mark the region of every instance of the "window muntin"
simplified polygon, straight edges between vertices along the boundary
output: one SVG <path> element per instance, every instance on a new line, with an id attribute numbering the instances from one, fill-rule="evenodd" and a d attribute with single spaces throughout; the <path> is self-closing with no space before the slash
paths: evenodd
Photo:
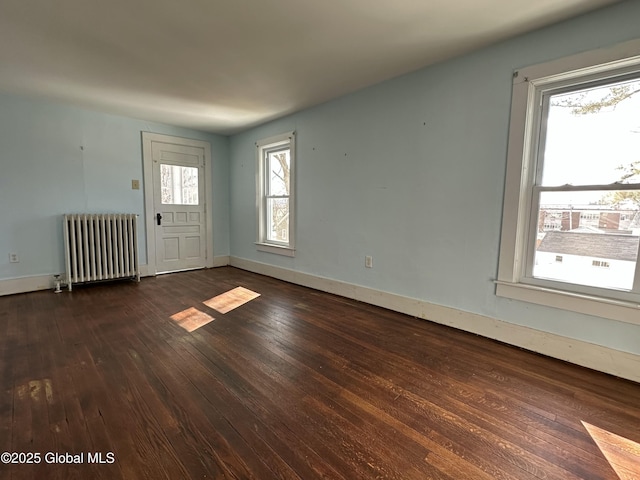
<path id="1" fill-rule="evenodd" d="M 294 248 L 294 204 L 295 182 L 294 168 L 295 164 L 295 133 L 290 133 L 273 137 L 257 142 L 258 152 L 258 175 L 257 188 L 258 220 L 258 235 L 257 244 L 259 250 L 285 255 L 293 256 Z"/>

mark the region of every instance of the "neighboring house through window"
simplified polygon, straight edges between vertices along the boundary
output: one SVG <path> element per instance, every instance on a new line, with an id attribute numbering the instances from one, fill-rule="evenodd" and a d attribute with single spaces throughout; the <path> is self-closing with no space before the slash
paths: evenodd
<path id="1" fill-rule="evenodd" d="M 289 256 L 294 256 L 295 252 L 294 236 L 295 226 L 295 205 L 294 201 L 295 183 L 295 132 L 280 135 L 261 140 L 256 143 L 257 149 L 258 174 L 257 183 L 257 197 L 258 237 L 256 243 L 258 250 Z"/>
<path id="2" fill-rule="evenodd" d="M 497 282 L 497 295 L 640 324 L 640 263 L 638 259 L 640 224 L 634 220 L 640 210 L 640 126 L 637 113 L 640 107 L 640 41 L 635 41 L 611 49 L 586 53 L 514 72 L 514 79 L 499 271 Z"/>

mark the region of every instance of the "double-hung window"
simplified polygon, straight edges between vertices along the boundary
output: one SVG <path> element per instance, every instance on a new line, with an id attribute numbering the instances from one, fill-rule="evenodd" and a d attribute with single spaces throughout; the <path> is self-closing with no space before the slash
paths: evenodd
<path id="1" fill-rule="evenodd" d="M 258 250 L 290 256 L 294 256 L 295 252 L 294 236 L 295 218 L 295 205 L 294 201 L 295 183 L 295 132 L 291 132 L 284 134 L 264 139 L 256 143 L 258 153 L 257 178 L 257 197 L 258 237 L 256 242 Z"/>
<path id="2" fill-rule="evenodd" d="M 514 79 L 499 272 L 497 282 L 497 295 L 640 324 L 640 95 L 640 42 L 636 41 L 608 50 L 590 52 L 514 72 Z"/>

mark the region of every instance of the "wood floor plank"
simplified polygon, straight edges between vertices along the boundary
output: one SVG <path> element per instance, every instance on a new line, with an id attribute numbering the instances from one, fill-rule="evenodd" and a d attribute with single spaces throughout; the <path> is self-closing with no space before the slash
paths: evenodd
<path id="1" fill-rule="evenodd" d="M 11 451 L 12 441 L 13 405 L 13 371 L 14 363 L 8 360 L 14 357 L 18 332 L 17 327 L 17 317 L 16 302 L 14 297 L 8 297 L 5 302 L 0 302 L 0 338 L 4 340 L 0 342 L 0 392 L 0 441 L 0 452 Z M 0 465 L 0 471 L 9 471 L 8 467 L 4 465 Z"/>
<path id="2" fill-rule="evenodd" d="M 377 375 L 371 375 L 360 369 L 361 379 L 353 375 L 351 377 L 350 384 L 352 388 L 355 383 L 360 382 L 364 391 L 368 386 L 373 385 L 379 387 L 377 390 L 389 391 L 394 390 L 394 384 L 381 378 Z M 297 339 L 296 343 L 302 350 L 297 353 L 300 357 L 314 350 L 314 343 L 310 341 L 305 343 Z M 330 353 L 329 349 L 316 351 L 316 356 L 324 356 L 324 375 L 327 375 L 331 368 L 330 363 L 326 357 Z M 449 405 L 453 402 L 457 402 L 458 411 L 466 412 L 468 406 L 460 402 L 456 401 L 454 397 L 444 398 L 442 405 Z M 521 435 L 525 432 L 519 432 L 513 428 L 509 438 L 518 443 L 521 439 Z M 398 391 L 397 397 L 403 396 L 402 401 L 411 396 L 410 392 L 400 389 L 395 389 L 394 394 Z M 411 407 L 415 410 L 422 402 L 421 398 L 414 396 Z M 346 371 L 337 371 L 337 377 L 353 374 L 353 369 L 351 368 Z M 564 470 L 559 476 L 570 478 L 570 474 Z M 484 421 L 483 425 L 496 429 L 490 422 Z M 454 424 L 464 423 L 460 417 Z M 518 450 L 517 446 L 511 444 L 511 450 Z M 477 432 L 482 432 L 481 428 L 476 428 Z M 263 335 L 268 336 L 269 332 L 263 332 Z M 383 403 L 388 402 L 388 399 L 382 399 Z M 442 414 L 435 418 L 444 418 Z M 436 405 L 430 404 L 431 410 Z M 547 457 L 552 452 L 546 451 Z M 575 464 L 574 467 L 579 468 L 579 464 Z M 477 425 L 477 418 L 473 418 Z M 436 385 L 436 388 L 441 387 L 441 385 Z M 523 458 L 519 454 L 518 459 Z M 340 357 L 336 356 L 339 362 Z M 417 413 L 414 410 L 414 417 Z M 502 433 L 506 435 L 504 431 Z"/>
<path id="3" fill-rule="evenodd" d="M 114 451 L 114 446 L 107 432 L 103 417 L 96 403 L 102 388 L 97 378 L 93 377 L 87 361 L 93 361 L 89 352 L 88 337 L 83 340 L 90 317 L 88 312 L 72 308 L 75 302 L 64 297 L 55 311 L 56 328 L 62 340 L 58 350 L 52 352 L 52 362 L 61 362 L 64 370 L 59 373 L 57 392 L 62 395 L 66 415 L 65 419 L 71 440 L 73 451 L 84 451 L 89 445 L 91 452 L 109 453 Z M 123 478 L 123 464 L 117 462 L 110 466 L 85 464 L 75 467 L 80 473 L 79 478 Z M 62 368 L 56 364 L 56 371 Z"/>
<path id="4" fill-rule="evenodd" d="M 433 444 L 424 445 L 424 442 L 412 443 L 411 432 L 408 436 L 398 435 L 398 429 L 392 430 L 393 435 L 387 437 L 385 430 L 376 429 L 376 419 L 380 418 L 381 411 L 371 412 L 374 407 L 366 400 L 366 405 L 371 408 L 362 408 L 365 404 L 361 398 L 357 397 L 346 399 L 342 395 L 344 387 L 327 376 L 330 367 L 324 360 L 317 370 L 307 367 L 318 363 L 319 358 L 312 359 L 305 363 L 297 362 L 291 355 L 287 354 L 288 347 L 281 343 L 277 349 L 273 348 L 270 350 L 289 364 L 297 365 L 301 375 L 316 380 L 315 384 L 310 384 L 316 388 L 305 390 L 314 398 L 326 397 L 325 402 L 329 403 L 334 411 L 339 409 L 345 417 L 354 418 L 353 423 L 373 427 L 365 430 L 364 435 L 368 438 L 374 438 L 382 443 L 378 448 L 383 450 L 388 446 L 392 446 L 395 450 L 401 444 L 401 452 L 387 452 L 388 456 L 396 454 L 396 464 L 403 462 L 398 457 L 409 457 L 414 446 L 416 450 L 414 462 L 420 464 L 418 460 L 426 455 L 430 448 L 434 448 Z M 303 345 L 303 357 L 314 349 L 314 345 Z M 285 370 L 276 364 L 275 370 L 280 371 Z M 476 472 L 473 478 L 482 478 Z M 429 472 L 433 476 L 436 472 Z M 275 365 L 271 365 L 272 371 Z M 350 382 L 352 388 L 354 383 Z M 369 395 L 364 395 L 365 399 Z M 344 378 L 344 372 L 341 373 Z"/>
<path id="5" fill-rule="evenodd" d="M 156 349 L 149 348 L 147 354 L 166 366 L 168 375 L 163 376 L 162 384 L 159 388 L 177 397 L 178 403 L 185 406 L 176 412 L 176 417 L 182 419 L 181 425 L 185 425 L 185 420 L 195 416 L 191 430 L 196 433 L 195 442 L 202 444 L 206 437 L 207 450 L 213 455 L 218 470 L 226 477 L 233 478 L 236 470 L 248 475 L 253 470 L 269 476 L 266 464 L 253 462 L 255 455 L 254 445 L 249 445 L 241 425 L 235 426 L 232 421 L 232 417 L 222 406 L 229 406 L 232 412 L 238 409 L 234 402 L 220 402 L 213 393 L 205 394 L 207 382 L 216 381 L 211 377 L 202 378 L 202 370 L 197 363 L 191 364 L 185 369 L 180 368 L 183 358 L 178 350 L 174 350 L 172 355 L 163 354 Z M 179 389 L 164 385 L 165 383 L 179 385 Z M 200 433 L 200 429 L 205 431 L 205 437 Z M 164 352 L 172 350 L 166 347 Z M 246 411 L 241 416 L 246 418 Z M 193 360 L 187 357 L 186 362 Z"/>
<path id="6" fill-rule="evenodd" d="M 218 405 L 233 405 L 239 412 L 231 411 L 226 415 L 234 418 L 249 409 L 254 417 L 253 427 L 263 440 L 273 440 L 274 435 L 279 437 L 277 442 L 268 442 L 272 448 L 279 448 L 280 454 L 288 464 L 302 465 L 301 474 L 308 468 L 308 459 L 316 457 L 316 462 L 312 463 L 315 474 L 309 478 L 317 477 L 319 472 L 323 475 L 319 478 L 342 478 L 325 462 L 327 458 L 332 459 L 331 465 L 340 465 L 344 460 L 331 454 L 324 444 L 318 444 L 308 435 L 312 432 L 305 418 L 301 419 L 302 429 L 292 429 L 287 426 L 293 424 L 291 417 L 298 415 L 298 403 L 293 400 L 298 394 L 297 389 L 284 393 L 277 389 L 271 373 L 261 369 L 258 375 L 241 367 L 247 363 L 238 355 L 231 357 L 225 356 L 216 348 L 212 351 L 207 348 L 197 348 L 190 342 L 173 343 L 173 348 L 182 355 L 187 361 L 195 359 L 215 375 L 205 375 L 206 380 L 199 387 L 208 399 L 213 399 Z M 319 452 L 307 446 L 310 440 L 313 445 Z M 260 361 L 256 359 L 255 365 L 260 365 Z M 299 456 L 304 453 L 304 460 Z"/>
<path id="7" fill-rule="evenodd" d="M 120 282 L 87 286 L 57 295 L 45 291 L 0 298 L 0 451 L 114 452 L 113 464 L 75 464 L 0 465 L 0 479 L 166 479 L 184 478 L 313 480 L 318 479 L 468 480 L 599 479 L 640 478 L 640 385 L 422 320 L 229 267 L 144 278 L 141 283 Z M 236 309 L 217 312 L 205 302 L 226 292 L 252 291 Z M 188 332 L 171 319 L 186 311 L 216 319 Z"/>
<path id="8" fill-rule="evenodd" d="M 425 437 L 441 438 L 432 434 L 433 429 L 438 427 L 432 422 L 443 420 L 442 416 L 425 415 L 425 411 L 433 410 L 434 405 L 430 405 L 425 409 L 414 405 L 406 409 L 411 414 L 405 415 L 398 409 L 400 396 L 390 382 L 379 382 L 371 375 L 360 375 L 351 368 L 339 367 L 333 369 L 328 359 L 322 359 L 317 371 L 310 370 L 308 374 L 312 377 L 325 380 L 323 385 L 324 389 L 330 391 L 334 390 L 336 396 L 343 397 L 345 401 L 372 413 L 371 418 L 386 418 L 388 422 L 414 438 L 413 432 L 423 433 L 422 444 L 427 448 L 435 451 L 440 455 L 445 455 L 443 450 L 453 448 L 449 439 L 441 444 L 430 442 L 425 444 Z M 481 478 L 477 471 L 492 471 L 487 463 L 476 455 L 474 466 L 476 470 L 473 478 Z M 301 351 L 291 352 L 295 356 L 304 358 L 308 352 L 314 349 L 313 344 L 300 344 Z M 515 469 L 515 475 L 509 478 L 522 478 L 523 472 Z M 407 440 L 400 442 L 404 452 L 407 447 Z M 469 454 L 465 457 L 468 463 L 474 456 Z M 289 356 L 289 361 L 294 362 L 293 356 Z M 305 363 L 314 364 L 313 360 L 309 360 Z M 340 379 L 347 379 L 346 383 Z M 319 355 L 327 354 L 324 352 Z"/>

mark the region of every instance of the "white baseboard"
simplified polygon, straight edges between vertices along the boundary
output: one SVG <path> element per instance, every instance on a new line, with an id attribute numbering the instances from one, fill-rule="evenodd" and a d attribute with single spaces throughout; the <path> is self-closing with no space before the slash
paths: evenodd
<path id="1" fill-rule="evenodd" d="M 32 276 L 10 279 L 0 280 L 0 296 L 22 293 L 41 290 L 52 289 L 54 288 L 53 283 L 53 274 L 49 275 L 42 275 Z"/>
<path id="2" fill-rule="evenodd" d="M 144 265 L 140 265 L 139 270 L 140 268 L 140 277 L 146 277 L 151 276 L 149 273 L 147 264 L 142 264 Z"/>
<path id="3" fill-rule="evenodd" d="M 14 294 L 25 293 L 42 290 L 53 289 L 53 274 L 48 275 L 39 275 L 10 279 L 0 280 L 0 296 Z M 145 277 L 149 276 L 147 265 L 140 265 L 140 276 Z M 61 277 L 65 279 L 65 274 L 61 272 Z"/>
<path id="4" fill-rule="evenodd" d="M 230 258 L 227 254 L 227 256 L 215 256 L 214 258 L 213 267 L 219 267 L 226 266 L 230 264 Z"/>
<path id="5" fill-rule="evenodd" d="M 514 324 L 489 317 L 431 303 L 421 300 L 381 291 L 331 279 L 231 256 L 230 265 L 239 268 L 315 289 L 353 299 L 476 334 L 529 350 L 640 383 L 640 356 L 598 345 Z"/>

